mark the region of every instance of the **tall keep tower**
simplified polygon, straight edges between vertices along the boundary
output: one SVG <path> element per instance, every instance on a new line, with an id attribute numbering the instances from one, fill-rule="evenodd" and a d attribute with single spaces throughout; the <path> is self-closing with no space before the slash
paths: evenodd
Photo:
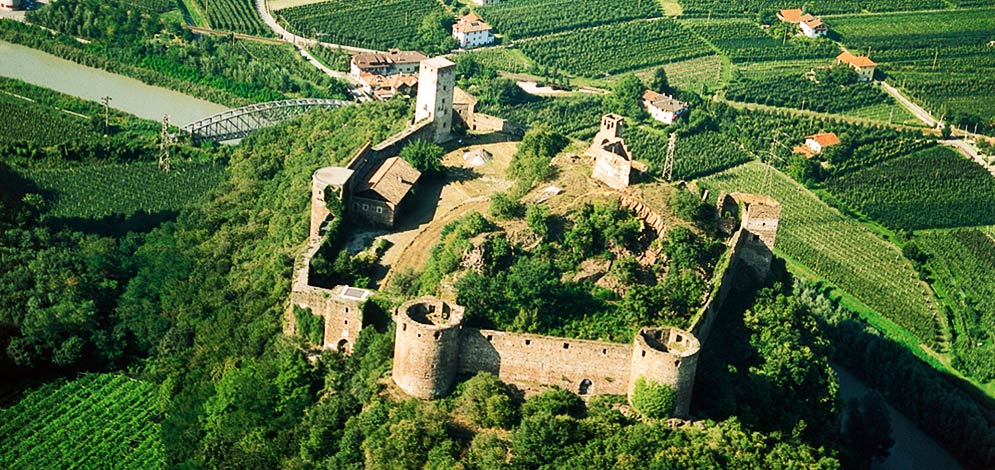
<path id="1" fill-rule="evenodd" d="M 415 119 L 415 123 L 428 119 L 434 122 L 433 142 L 440 143 L 450 139 L 453 117 L 453 92 L 455 85 L 455 64 L 447 58 L 440 56 L 420 61 L 420 69 Z"/>
<path id="2" fill-rule="evenodd" d="M 396 326 L 393 368 L 392 376 L 395 383 L 408 394 L 421 399 L 434 399 L 448 394 L 455 380 L 459 361 L 460 336 L 464 311 L 463 307 L 430 297 L 423 297 L 405 303 L 398 307 L 393 318 Z"/>

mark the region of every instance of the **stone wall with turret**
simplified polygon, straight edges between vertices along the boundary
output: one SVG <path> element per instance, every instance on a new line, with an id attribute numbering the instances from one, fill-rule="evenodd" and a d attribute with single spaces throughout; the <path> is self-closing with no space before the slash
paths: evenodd
<path id="1" fill-rule="evenodd" d="M 630 378 L 626 396 L 631 400 L 636 382 L 640 377 L 674 387 L 676 391 L 674 417 L 686 418 L 689 412 L 700 344 L 697 338 L 685 331 L 674 328 L 643 328 L 635 335 L 630 364 Z"/>
<path id="2" fill-rule="evenodd" d="M 395 343 L 392 374 L 394 382 L 404 391 L 415 398 L 430 399 L 444 396 L 450 392 L 459 369 L 460 345 L 463 314 L 463 308 L 435 298 L 424 297 L 404 303 L 396 309 L 393 318 L 395 325 Z"/>

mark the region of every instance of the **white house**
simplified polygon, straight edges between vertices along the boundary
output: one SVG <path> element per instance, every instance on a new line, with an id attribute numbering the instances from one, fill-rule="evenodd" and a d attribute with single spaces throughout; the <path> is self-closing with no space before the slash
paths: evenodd
<path id="1" fill-rule="evenodd" d="M 877 64 L 866 56 L 854 56 L 851 52 L 845 51 L 838 55 L 836 59 L 837 64 L 846 64 L 858 74 L 860 80 L 865 81 L 873 80 L 873 79 Z"/>
<path id="2" fill-rule="evenodd" d="M 824 148 L 835 145 L 840 143 L 838 136 L 832 132 L 825 133 L 820 133 L 811 135 L 806 137 L 805 145 L 815 153 L 820 153 Z"/>
<path id="3" fill-rule="evenodd" d="M 495 4 L 499 2 L 501 0 L 472 0 L 476 5 L 481 6 Z"/>
<path id="4" fill-rule="evenodd" d="M 665 95 L 647 90 L 642 95 L 644 107 L 653 119 L 669 125 L 675 120 L 689 111 L 689 105 L 671 96 Z"/>
<path id="5" fill-rule="evenodd" d="M 819 18 L 808 14 L 802 16 L 799 26 L 800 31 L 806 36 L 811 38 L 824 37 L 828 32 L 828 26 Z"/>
<path id="6" fill-rule="evenodd" d="M 477 15 L 471 12 L 458 20 L 452 27 L 452 36 L 458 43 L 461 48 L 468 48 L 481 46 L 493 43 L 494 38 L 491 26 L 486 23 Z"/>

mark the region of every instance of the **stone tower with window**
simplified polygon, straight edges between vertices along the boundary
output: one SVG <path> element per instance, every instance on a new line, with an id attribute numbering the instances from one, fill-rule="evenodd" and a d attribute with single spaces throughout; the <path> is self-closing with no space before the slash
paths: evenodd
<path id="1" fill-rule="evenodd" d="M 453 120 L 453 92 L 455 85 L 455 63 L 442 56 L 421 60 L 420 67 L 415 123 L 428 119 L 433 121 L 432 141 L 438 143 L 450 140 Z"/>

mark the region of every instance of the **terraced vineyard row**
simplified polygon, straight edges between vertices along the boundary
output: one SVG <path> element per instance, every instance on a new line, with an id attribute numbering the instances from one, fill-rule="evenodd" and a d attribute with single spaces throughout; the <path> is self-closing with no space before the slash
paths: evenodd
<path id="1" fill-rule="evenodd" d="M 796 1 L 778 0 L 755 0 L 748 2 L 733 2 L 725 0 L 681 0 L 684 15 L 691 17 L 755 17 L 757 13 L 768 12 L 774 12 L 784 8 L 798 8 L 802 5 Z M 927 10 L 947 8 L 949 6 L 942 0 L 813 0 L 804 3 L 806 10 L 819 14 L 846 13 L 854 13 L 864 11 L 874 12 Z M 978 0 L 966 0 L 970 2 Z"/>
<path id="2" fill-rule="evenodd" d="M 778 231 L 776 251 L 798 262 L 855 297 L 891 321 L 908 330 L 923 342 L 935 346 L 945 346 L 946 331 L 932 294 L 897 248 L 882 240 L 859 223 L 843 216 L 828 206 L 806 189 L 779 172 L 772 174 L 773 195 L 782 205 L 782 216 Z M 751 162 L 700 180 L 701 185 L 713 191 L 766 193 L 764 182 L 765 169 L 760 163 Z"/>
<path id="3" fill-rule="evenodd" d="M 0 412 L 0 467 L 9 470 L 49 468 L 98 468 L 107 469 L 162 468 L 164 464 L 164 453 L 159 436 L 159 426 L 154 422 L 159 411 L 153 401 L 155 394 L 154 385 L 115 374 L 89 374 L 71 381 L 56 381 L 30 392 L 13 406 Z"/>
<path id="4" fill-rule="evenodd" d="M 152 162 L 97 165 L 59 169 L 29 170 L 23 174 L 46 193 L 46 199 L 50 205 L 49 213 L 54 217 L 98 218 L 115 215 L 129 215 L 140 211 L 150 213 L 179 210 L 221 184 L 225 176 L 224 167 L 206 164 L 194 164 L 174 165 L 173 171 L 165 173 Z"/>
<path id="5" fill-rule="evenodd" d="M 319 38 L 323 41 L 339 44 L 383 50 L 391 48 L 406 48 L 415 42 L 419 33 L 419 29 L 427 15 L 437 13 L 448 15 L 439 3 L 434 0 L 331 0 L 322 2 L 284 9 L 277 12 L 290 24 L 290 29 L 303 36 Z"/>
<path id="6" fill-rule="evenodd" d="M 257 12 L 254 0 L 198 0 L 206 12 L 208 20 L 212 28 L 228 31 L 242 32 L 247 34 L 262 35 L 268 34 L 269 30 L 262 21 Z"/>
<path id="7" fill-rule="evenodd" d="M 673 178 L 686 180 L 700 177 L 723 170 L 750 160 L 749 155 L 740 149 L 735 141 L 717 132 L 707 131 L 679 138 L 676 146 Z M 627 143 L 635 158 L 649 163 L 651 172 L 658 174 L 664 165 L 669 138 L 652 131 L 638 128 L 625 129 Z"/>
<path id="8" fill-rule="evenodd" d="M 840 52 L 833 43 L 823 40 L 810 40 L 806 38 L 794 38 L 786 42 L 773 37 L 753 22 L 742 20 L 727 20 L 704 23 L 689 23 L 689 27 L 706 38 L 734 62 L 759 62 L 788 59 L 792 60 L 818 58 L 831 59 Z"/>
<path id="9" fill-rule="evenodd" d="M 84 117 L 72 115 L 2 93 L 0 93 L 0 116 L 4 117 L 3 127 L 0 131 L 0 142 L 29 141 L 40 146 L 49 146 L 71 141 L 89 135 L 96 136 L 90 120 Z"/>
<path id="10" fill-rule="evenodd" d="M 572 30 L 579 28 L 619 22 L 639 18 L 659 17 L 663 14 L 657 1 L 631 0 L 504 0 L 498 3 L 478 9 L 482 17 L 497 29 L 499 33 L 514 39 L 537 36 L 556 32 Z"/>
<path id="11" fill-rule="evenodd" d="M 917 229 L 984 225 L 995 224 L 995 181 L 986 170 L 947 147 L 935 146 L 928 149 L 883 162 L 826 181 L 826 188 L 848 205 L 891 228 L 913 230 Z"/>
<path id="12" fill-rule="evenodd" d="M 520 42 L 521 49 L 538 64 L 558 68 L 577 75 L 592 77 L 600 77 L 668 63 L 710 55 L 714 51 L 691 32 L 669 19 L 637 21 L 586 29 L 582 29 Z"/>
<path id="13" fill-rule="evenodd" d="M 940 277 L 943 283 L 956 291 L 951 293 L 956 304 L 954 310 L 960 336 L 955 344 L 955 365 L 982 381 L 995 380 L 995 364 L 991 360 L 995 351 L 995 343 L 991 336 L 995 329 L 995 283 L 991 275 L 995 270 L 995 239 L 983 231 L 971 229 L 960 229 L 949 232 L 931 232 L 917 235 L 916 242 L 931 258 L 930 264 L 935 276 Z"/>

